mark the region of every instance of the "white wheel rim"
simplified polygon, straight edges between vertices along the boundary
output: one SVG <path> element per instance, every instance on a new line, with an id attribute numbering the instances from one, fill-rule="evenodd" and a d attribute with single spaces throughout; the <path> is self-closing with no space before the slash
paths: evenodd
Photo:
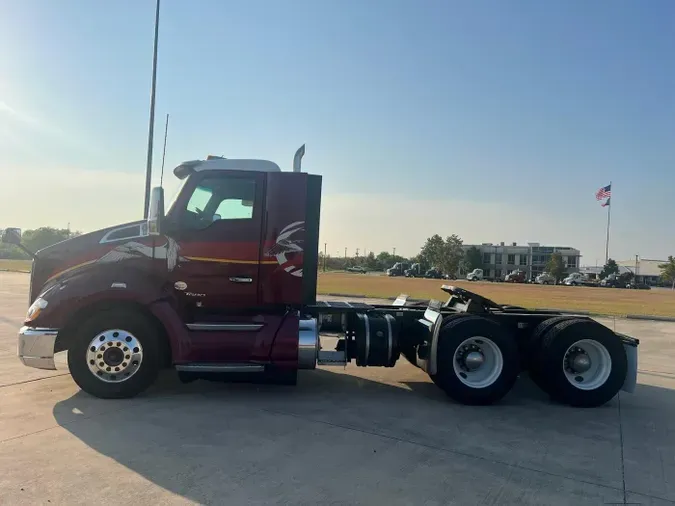
<path id="1" fill-rule="evenodd" d="M 100 380 L 107 383 L 120 383 L 129 379 L 140 369 L 143 358 L 143 349 L 141 344 L 135 336 L 128 332 L 120 329 L 110 329 L 97 334 L 88 345 L 86 356 L 87 365 L 91 373 Z"/>
<path id="2" fill-rule="evenodd" d="M 465 340 L 459 345 L 455 351 L 453 362 L 453 366 L 455 374 L 462 383 L 472 388 L 478 389 L 488 387 L 495 383 L 502 373 L 503 367 L 503 357 L 500 349 L 492 340 L 486 337 L 479 336 L 475 336 Z M 476 353 L 480 354 L 483 359 L 479 359 Z"/>
<path id="3" fill-rule="evenodd" d="M 595 340 L 589 339 L 583 339 L 576 342 L 568 348 L 563 359 L 562 367 L 566 377 L 570 384 L 580 390 L 593 390 L 598 388 L 605 384 L 611 374 L 612 368 L 612 361 L 609 353 L 605 346 Z"/>

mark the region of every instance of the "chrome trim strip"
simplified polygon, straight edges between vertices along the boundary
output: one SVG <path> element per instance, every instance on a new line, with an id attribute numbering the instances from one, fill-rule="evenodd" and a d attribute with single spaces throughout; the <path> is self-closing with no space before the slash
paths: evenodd
<path id="1" fill-rule="evenodd" d="M 17 354 L 22 363 L 27 366 L 41 369 L 56 370 L 54 358 L 54 350 L 58 329 L 48 328 L 36 328 L 23 326 L 19 331 L 17 350 Z"/>
<path id="2" fill-rule="evenodd" d="M 193 364 L 179 364 L 174 366 L 177 371 L 194 372 L 212 372 L 216 373 L 225 372 L 229 373 L 264 372 L 264 366 L 255 364 L 223 364 L 215 363 L 211 364 L 207 363 L 197 363 Z"/>
<path id="3" fill-rule="evenodd" d="M 311 319 L 304 319 L 299 321 L 298 338 L 298 369 L 316 369 L 317 358 L 320 347 L 319 334 L 317 320 L 313 318 Z"/>
<path id="4" fill-rule="evenodd" d="M 365 333 L 365 366 L 368 366 L 370 347 L 370 337 L 369 320 L 368 315 L 364 313 Z"/>
<path id="5" fill-rule="evenodd" d="M 253 278 L 249 277 L 240 277 L 236 276 L 235 277 L 231 277 L 228 279 L 232 282 L 237 283 L 251 283 L 253 282 Z"/>
<path id="6" fill-rule="evenodd" d="M 249 323 L 224 323 L 220 324 L 212 323 L 190 323 L 186 324 L 187 328 L 192 331 L 248 331 L 252 332 L 260 330 L 265 324 Z"/>

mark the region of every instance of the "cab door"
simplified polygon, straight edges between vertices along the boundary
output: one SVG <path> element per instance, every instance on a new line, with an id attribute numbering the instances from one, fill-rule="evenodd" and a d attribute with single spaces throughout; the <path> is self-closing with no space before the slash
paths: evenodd
<path id="1" fill-rule="evenodd" d="M 236 171 L 205 171 L 192 176 L 167 217 L 167 234 L 175 241 L 178 251 L 178 262 L 169 275 L 169 279 L 186 321 L 221 320 L 228 315 L 240 315 L 259 304 L 258 286 L 265 185 L 265 173 Z"/>

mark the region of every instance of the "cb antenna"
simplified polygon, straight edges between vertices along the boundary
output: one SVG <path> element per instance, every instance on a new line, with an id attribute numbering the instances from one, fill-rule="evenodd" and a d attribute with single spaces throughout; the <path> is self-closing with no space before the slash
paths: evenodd
<path id="1" fill-rule="evenodd" d="M 169 119 L 169 115 L 167 112 L 166 117 L 166 119 L 164 137 L 164 143 L 163 148 L 161 168 L 160 183 L 160 187 L 162 187 L 164 167 L 165 163 L 165 159 L 167 140 L 168 129 Z"/>

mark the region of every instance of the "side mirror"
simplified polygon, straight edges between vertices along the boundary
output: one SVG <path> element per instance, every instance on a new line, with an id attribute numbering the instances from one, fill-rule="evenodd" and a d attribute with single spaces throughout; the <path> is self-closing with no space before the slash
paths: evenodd
<path id="1" fill-rule="evenodd" d="M 164 193 L 162 187 L 156 187 L 152 189 L 151 194 L 147 224 L 148 235 L 153 236 L 160 235 L 162 232 L 162 224 L 164 217 Z"/>
<path id="2" fill-rule="evenodd" d="M 21 246 L 21 238 L 22 234 L 20 228 L 8 228 L 4 230 L 0 242 L 6 244 L 11 244 L 17 246 Z"/>

